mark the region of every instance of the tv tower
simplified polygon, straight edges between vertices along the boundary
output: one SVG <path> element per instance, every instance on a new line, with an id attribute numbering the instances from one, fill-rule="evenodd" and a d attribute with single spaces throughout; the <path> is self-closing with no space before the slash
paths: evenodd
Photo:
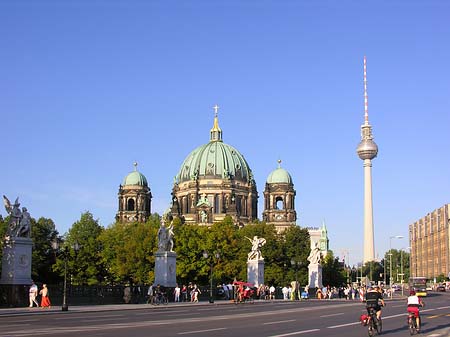
<path id="1" fill-rule="evenodd" d="M 368 112 L 367 78 L 366 56 L 364 56 L 364 123 L 361 127 L 361 141 L 357 148 L 357 153 L 360 159 L 364 160 L 364 240 L 364 248 L 363 263 L 375 261 L 374 238 L 373 213 L 372 190 L 372 178 L 371 171 L 372 165 L 371 161 L 377 156 L 378 151 L 378 147 L 373 140 L 372 132 L 372 128 L 369 123 Z"/>

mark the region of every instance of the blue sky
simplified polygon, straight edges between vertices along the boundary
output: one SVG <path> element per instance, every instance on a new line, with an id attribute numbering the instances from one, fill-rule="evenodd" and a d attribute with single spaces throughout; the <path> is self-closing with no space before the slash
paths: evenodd
<path id="1" fill-rule="evenodd" d="M 0 108 L 3 144 L 1 148 L 0 191 L 11 199 L 18 197 L 34 218 L 51 217 L 62 234 L 86 211 L 91 211 L 104 227 L 113 222 L 117 207 L 118 186 L 137 160 L 139 170 L 147 177 L 153 194 L 152 211 L 162 213 L 169 204 L 172 181 L 185 157 L 196 147 L 208 142 L 214 114 L 212 105 L 219 104 L 219 120 L 225 142 L 237 148 L 246 158 L 255 175 L 259 194 L 259 218 L 262 214 L 264 182 L 280 157 L 294 179 L 299 226 L 320 226 L 324 219 L 329 231 L 331 249 L 338 255 L 348 249 L 351 264 L 362 259 L 363 215 L 363 163 L 356 154 L 364 114 L 363 93 L 363 56 L 367 55 L 368 73 L 369 116 L 380 155 L 373 162 L 373 193 L 376 255 L 381 257 L 389 247 L 389 236 L 404 235 L 405 239 L 392 241 L 393 248 L 407 248 L 408 224 L 450 201 L 449 149 L 450 103 L 450 26 L 448 22 L 449 1 L 184 1 L 39 1 L 3 0 L 0 4 Z"/>

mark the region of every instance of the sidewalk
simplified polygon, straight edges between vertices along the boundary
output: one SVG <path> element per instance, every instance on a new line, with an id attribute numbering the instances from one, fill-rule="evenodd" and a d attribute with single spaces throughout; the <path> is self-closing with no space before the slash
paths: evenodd
<path id="1" fill-rule="evenodd" d="M 53 313 L 60 313 L 65 314 L 71 312 L 90 312 L 113 311 L 147 309 L 151 310 L 160 308 L 197 306 L 208 305 L 214 305 L 233 304 L 233 302 L 227 301 L 216 301 L 210 304 L 207 300 L 195 303 L 189 302 L 178 302 L 180 303 L 170 302 L 166 305 L 136 304 L 121 304 L 99 305 L 77 305 L 69 306 L 68 311 L 62 311 L 61 306 L 53 306 L 50 308 L 33 307 L 33 308 L 26 307 L 4 308 L 0 308 L 0 317 L 29 315 Z"/>

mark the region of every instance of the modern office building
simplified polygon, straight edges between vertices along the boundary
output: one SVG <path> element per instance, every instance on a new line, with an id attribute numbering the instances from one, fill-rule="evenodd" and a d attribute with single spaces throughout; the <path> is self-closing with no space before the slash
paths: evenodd
<path id="1" fill-rule="evenodd" d="M 424 276 L 430 279 L 443 275 L 448 278 L 450 271 L 450 225 L 450 204 L 446 204 L 441 207 L 429 213 L 409 226 L 410 260 L 410 271 L 412 276 Z"/>

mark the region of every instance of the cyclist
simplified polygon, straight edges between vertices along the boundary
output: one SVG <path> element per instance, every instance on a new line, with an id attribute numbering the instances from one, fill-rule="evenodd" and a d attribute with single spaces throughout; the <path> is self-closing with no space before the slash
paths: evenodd
<path id="1" fill-rule="evenodd" d="M 421 298 L 417 296 L 414 290 L 410 290 L 410 295 L 407 299 L 407 312 L 410 313 L 414 313 L 414 316 L 416 320 L 417 331 L 419 332 L 420 330 L 420 322 L 419 307 L 420 307 L 424 306 L 424 304 L 421 299 Z"/>
<path id="2" fill-rule="evenodd" d="M 378 286 L 373 286 L 375 287 L 369 287 L 365 297 L 366 301 L 366 308 L 368 313 L 370 314 L 370 310 L 371 308 L 375 309 L 377 318 L 380 322 L 381 318 L 381 306 L 385 306 L 385 304 L 381 293 Z"/>

